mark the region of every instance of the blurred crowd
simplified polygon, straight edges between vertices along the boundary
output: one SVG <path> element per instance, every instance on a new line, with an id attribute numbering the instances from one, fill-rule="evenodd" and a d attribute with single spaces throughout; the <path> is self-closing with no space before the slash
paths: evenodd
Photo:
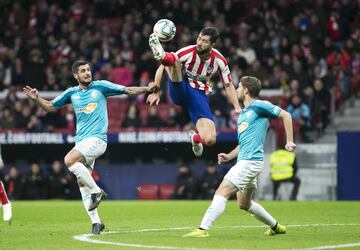
<path id="1" fill-rule="evenodd" d="M 10 200 L 29 199 L 76 199 L 80 198 L 76 178 L 73 174 L 65 169 L 60 161 L 56 160 L 49 167 L 35 162 L 30 164 L 24 168 L 7 166 L 7 171 L 3 171 L 0 168 L 0 178 L 3 182 Z M 94 172 L 95 177 L 98 176 Z"/>
<path id="2" fill-rule="evenodd" d="M 25 83 L 40 90 L 61 91 L 76 84 L 69 69 L 72 62 L 78 59 L 88 60 L 92 65 L 94 79 L 105 79 L 124 85 L 145 85 L 153 78 L 158 64 L 153 58 L 147 42 L 154 23 L 160 18 L 169 18 L 176 24 L 177 32 L 174 40 L 164 45 L 167 51 L 175 51 L 184 46 L 195 43 L 199 30 L 205 26 L 216 26 L 222 34 L 215 47 L 227 58 L 235 86 L 243 75 L 256 76 L 261 80 L 265 89 L 283 89 L 284 95 L 277 104 L 288 110 L 299 124 L 302 140 L 308 140 L 307 132 L 313 130 L 324 130 L 329 124 L 331 101 L 338 109 L 344 99 L 358 92 L 360 87 L 360 6 L 357 0 L 291 0 L 268 1 L 252 0 L 166 0 L 158 1 L 92 0 L 64 1 L 44 0 L 20 1 L 2 0 L 0 11 L 0 87 L 8 96 L 0 102 L 0 128 L 5 129 L 24 129 L 31 132 L 52 131 L 56 128 L 73 128 L 74 115 L 70 110 L 64 109 L 54 114 L 45 114 L 26 100 L 20 99 L 15 95 Z M 212 79 L 214 90 L 209 98 L 215 117 L 216 124 L 219 128 L 236 126 L 220 80 Z M 128 100 L 128 110 L 124 110 L 124 117 L 129 117 L 118 122 L 117 126 L 146 127 L 168 126 L 169 122 L 156 119 L 148 125 L 147 120 L 139 123 L 133 104 L 144 103 L 145 96 Z M 188 125 L 188 119 L 182 116 L 180 110 L 174 108 L 175 126 L 182 127 Z M 161 103 L 170 103 L 164 86 Z"/>
<path id="3" fill-rule="evenodd" d="M 51 199 L 80 199 L 80 195 L 76 178 L 71 172 L 67 170 L 59 160 L 55 160 L 50 165 L 36 162 L 21 166 L 16 167 L 9 165 L 5 168 L 0 168 L 0 178 L 3 182 L 10 200 L 28 200 Z M 209 162 L 205 170 L 201 175 L 197 175 L 187 164 L 180 165 L 175 182 L 171 184 L 171 190 L 166 199 L 211 199 L 222 180 L 225 173 L 228 169 L 218 168 L 216 163 Z M 102 188 L 107 188 L 97 171 L 93 170 L 92 175 L 94 179 Z"/>
<path id="4" fill-rule="evenodd" d="M 174 199 L 212 199 L 215 192 L 218 187 L 223 179 L 224 173 L 217 168 L 217 164 L 213 162 L 209 162 L 204 173 L 200 176 L 196 175 L 187 164 L 183 164 L 179 167 L 178 171 L 178 175 L 176 179 L 175 186 L 172 197 Z"/>

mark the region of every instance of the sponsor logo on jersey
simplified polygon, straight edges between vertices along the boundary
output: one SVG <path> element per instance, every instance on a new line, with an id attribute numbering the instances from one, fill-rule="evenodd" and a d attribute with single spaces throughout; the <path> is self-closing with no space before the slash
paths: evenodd
<path id="1" fill-rule="evenodd" d="M 207 81 L 208 78 L 205 76 L 199 75 L 195 75 L 188 71 L 186 71 L 185 76 L 191 79 L 201 81 Z"/>
<path id="2" fill-rule="evenodd" d="M 238 128 L 238 132 L 241 133 L 243 132 L 248 128 L 249 124 L 249 123 L 244 121 L 244 122 L 241 123 Z"/>
<path id="3" fill-rule="evenodd" d="M 91 114 L 90 113 L 94 112 L 95 108 L 96 110 L 97 104 L 98 103 L 89 103 L 85 108 L 83 107 L 78 108 L 77 111 L 79 112 L 83 112 L 87 114 Z"/>

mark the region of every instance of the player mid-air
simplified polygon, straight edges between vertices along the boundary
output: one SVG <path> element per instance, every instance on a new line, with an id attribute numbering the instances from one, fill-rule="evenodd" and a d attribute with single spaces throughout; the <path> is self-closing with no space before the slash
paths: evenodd
<path id="1" fill-rule="evenodd" d="M 231 80 L 231 75 L 227 61 L 221 53 L 213 47 L 219 35 L 218 29 L 211 27 L 206 27 L 200 31 L 195 45 L 191 45 L 183 48 L 175 52 L 165 52 L 159 40 L 158 36 L 154 33 L 150 35 L 149 41 L 149 45 L 152 50 L 155 59 L 160 61 L 161 64 L 155 75 L 155 81 L 156 86 L 160 87 L 160 82 L 165 69 L 168 76 L 168 85 L 169 95 L 175 104 L 183 106 L 187 111 L 198 132 L 191 130 L 189 133 L 194 154 L 199 157 L 203 152 L 203 145 L 213 145 L 216 141 L 216 130 L 212 113 L 210 109 L 207 94 L 212 91 L 209 82 L 210 78 L 218 71 L 222 80 L 229 100 L 238 114 L 241 110 L 236 96 L 235 88 Z M 160 93 L 154 93 L 148 96 L 147 101 L 150 105 L 158 104 L 160 99 Z"/>

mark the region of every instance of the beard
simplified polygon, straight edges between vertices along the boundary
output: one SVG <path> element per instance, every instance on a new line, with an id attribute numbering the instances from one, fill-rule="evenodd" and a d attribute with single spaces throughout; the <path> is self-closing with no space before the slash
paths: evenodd
<path id="1" fill-rule="evenodd" d="M 239 97 L 238 95 L 239 106 L 240 104 L 241 109 L 244 109 L 245 106 L 244 103 L 245 98 L 243 97 Z"/>
<path id="2" fill-rule="evenodd" d="M 201 50 L 200 51 L 197 47 L 196 52 L 198 55 L 203 55 L 210 52 L 210 48 Z"/>
<path id="3" fill-rule="evenodd" d="M 239 100 L 239 104 L 241 109 L 244 109 L 245 108 L 244 101 L 243 100 Z"/>
<path id="4" fill-rule="evenodd" d="M 92 78 L 89 79 L 91 80 L 87 80 L 83 79 L 79 80 L 79 83 L 84 84 L 90 84 L 92 80 Z"/>

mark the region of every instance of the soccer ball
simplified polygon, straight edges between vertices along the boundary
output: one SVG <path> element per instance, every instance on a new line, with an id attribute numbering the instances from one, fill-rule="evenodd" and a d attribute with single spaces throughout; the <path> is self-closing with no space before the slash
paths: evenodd
<path id="1" fill-rule="evenodd" d="M 159 40 L 163 42 L 170 41 L 175 35 L 176 31 L 176 27 L 172 21 L 167 19 L 159 19 L 161 20 L 157 21 L 153 28 L 153 31 L 159 39 Z"/>

